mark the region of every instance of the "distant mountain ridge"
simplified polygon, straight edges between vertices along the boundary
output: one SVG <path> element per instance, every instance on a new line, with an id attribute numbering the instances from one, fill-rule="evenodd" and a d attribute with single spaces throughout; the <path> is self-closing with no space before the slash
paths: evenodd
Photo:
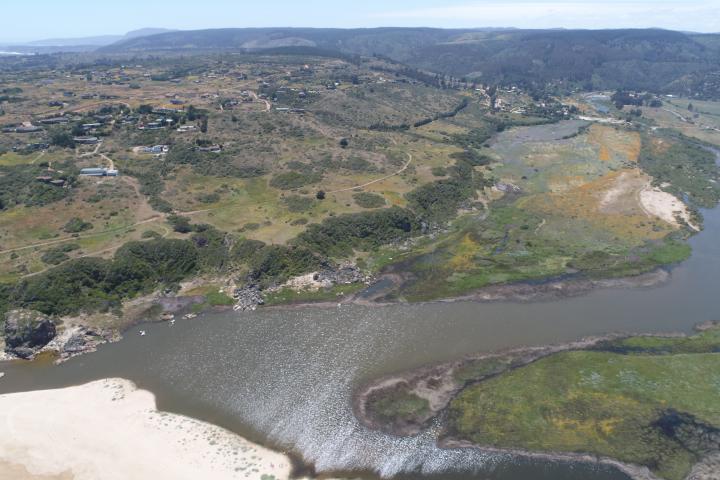
<path id="1" fill-rule="evenodd" d="M 563 30 L 396 28 L 387 27 L 363 29 L 302 28 L 235 28 L 169 32 L 125 40 L 100 48 L 98 52 L 113 53 L 173 51 L 234 50 L 259 51 L 281 47 L 306 47 L 357 55 L 381 55 L 419 69 L 492 83 L 496 82 L 533 83 L 539 84 L 571 82 L 584 88 L 636 88 L 660 91 L 672 87 L 673 91 L 692 88 L 708 74 L 720 73 L 720 34 L 696 34 L 656 29 Z"/>
<path id="2" fill-rule="evenodd" d="M 37 53 L 46 53 L 54 51 L 67 51 L 68 49 L 72 51 L 91 51 L 98 47 L 106 46 L 115 43 L 138 38 L 144 36 L 168 33 L 176 30 L 160 28 L 143 28 L 128 32 L 123 35 L 107 35 L 72 38 L 59 38 L 45 39 L 21 43 L 16 43 L 8 44 L 8 48 L 26 53 L 32 53 L 34 50 Z"/>

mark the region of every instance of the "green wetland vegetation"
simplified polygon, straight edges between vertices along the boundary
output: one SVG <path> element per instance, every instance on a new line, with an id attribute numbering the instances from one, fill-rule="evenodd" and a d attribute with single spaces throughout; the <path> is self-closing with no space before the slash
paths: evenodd
<path id="1" fill-rule="evenodd" d="M 717 373 L 720 366 L 720 327 L 716 326 L 690 337 L 676 338 L 642 336 L 604 342 L 589 350 L 562 352 L 467 387 L 450 403 L 445 436 L 469 440 L 476 444 L 505 448 L 516 448 L 539 452 L 567 452 L 596 454 L 648 467 L 662 478 L 672 480 L 685 478 L 693 465 L 718 448 L 720 417 L 717 400 L 720 378 Z"/>
<path id="2" fill-rule="evenodd" d="M 363 416 L 373 427 L 399 435 L 414 435 L 438 422 L 441 426 L 440 442 L 467 441 L 477 446 L 561 457 L 568 454 L 597 456 L 648 468 L 661 479 L 683 480 L 694 466 L 720 449 L 720 411 L 717 403 L 720 381 L 720 323 L 704 325 L 702 330 L 690 336 L 628 336 L 602 340 L 557 351 L 521 349 L 499 354 L 470 358 L 401 378 L 399 382 L 371 390 L 361 396 Z M 431 410 L 429 402 L 435 391 L 451 388 L 448 400 Z"/>

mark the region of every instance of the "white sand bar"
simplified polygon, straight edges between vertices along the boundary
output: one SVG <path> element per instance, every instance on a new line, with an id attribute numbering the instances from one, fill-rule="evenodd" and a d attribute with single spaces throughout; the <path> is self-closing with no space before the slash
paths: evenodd
<path id="1" fill-rule="evenodd" d="M 157 411 L 154 395 L 150 392 L 137 389 L 133 383 L 123 379 L 107 379 L 69 388 L 0 395 L 0 480 L 100 480 L 150 479 L 154 480 L 213 479 L 259 479 L 265 474 L 279 480 L 288 479 L 291 469 L 288 457 L 249 442 L 238 436 L 221 428 L 186 417 Z"/>

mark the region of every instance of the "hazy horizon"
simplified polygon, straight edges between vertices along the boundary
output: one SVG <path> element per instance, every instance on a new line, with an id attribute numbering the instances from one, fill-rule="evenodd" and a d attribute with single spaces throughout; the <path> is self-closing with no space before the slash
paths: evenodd
<path id="1" fill-rule="evenodd" d="M 314 2 L 310 5 L 284 0 L 273 2 L 271 12 L 263 4 L 222 0 L 207 0 L 201 3 L 182 1 L 171 2 L 163 0 L 150 3 L 137 0 L 128 0 L 120 4 L 100 4 L 83 0 L 68 0 L 62 1 L 38 0 L 30 6 L 17 3 L 2 6 L 7 21 L 0 36 L 1 43 L 17 43 L 53 39 L 76 38 L 123 34 L 141 28 L 162 28 L 182 30 L 226 28 L 301 27 L 326 28 L 423 27 L 444 28 L 554 28 L 577 29 L 654 28 L 705 33 L 720 33 L 720 2 L 709 0 L 610 0 L 606 1 L 556 0 L 485 1 L 457 0 L 450 3 L 437 0 L 402 0 L 388 1 L 370 0 L 360 3 L 342 3 L 323 0 Z"/>

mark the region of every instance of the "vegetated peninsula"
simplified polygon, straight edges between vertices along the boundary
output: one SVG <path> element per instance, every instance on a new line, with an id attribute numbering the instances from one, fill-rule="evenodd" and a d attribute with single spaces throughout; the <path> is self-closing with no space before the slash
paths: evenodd
<path id="1" fill-rule="evenodd" d="M 263 30 L 235 32 L 243 42 L 232 51 L 213 42 L 229 32 L 173 32 L 130 40 L 96 52 L 0 58 L 1 99 L 0 172 L 0 311 L 4 316 L 5 352 L 28 359 L 44 348 L 72 354 L 88 350 L 137 322 L 193 315 L 206 308 L 249 310 L 266 306 L 319 302 L 426 301 L 481 293 L 475 298 L 526 298 L 546 292 L 569 295 L 615 278 L 650 274 L 690 256 L 687 238 L 702 228 L 701 209 L 714 207 L 720 198 L 718 96 L 714 74 L 697 65 L 713 64 L 718 54 L 712 37 L 658 31 L 554 32 L 413 31 L 378 30 L 363 33 L 375 39 L 376 53 L 356 31 L 292 31 L 296 43 L 269 42 Z M 665 83 L 627 70 L 620 85 L 611 74 L 621 56 L 659 68 L 671 57 L 650 57 L 632 46 L 637 39 L 653 40 L 661 51 L 682 51 L 691 71 Z M 588 45 L 593 67 L 581 68 L 551 54 L 544 68 L 506 77 L 523 48 L 549 41 L 563 49 L 573 40 Z M 464 71 L 459 63 L 433 70 L 412 54 L 399 33 L 423 39 L 422 46 L 441 60 L 445 48 L 469 57 L 490 46 L 505 52 L 483 73 Z"/>
<path id="2" fill-rule="evenodd" d="M 612 336 L 585 340 L 564 345 L 523 349 L 483 355 L 378 380 L 358 392 L 355 403 L 356 415 L 368 426 L 400 435 L 414 435 L 438 422 L 441 426 L 438 442 L 441 446 L 457 448 L 478 448 L 538 458 L 610 464 L 637 479 L 657 478 L 670 480 L 714 478 L 720 465 L 720 419 L 717 408 L 718 386 L 717 370 L 720 362 L 720 325 L 707 323 L 693 336 Z"/>

